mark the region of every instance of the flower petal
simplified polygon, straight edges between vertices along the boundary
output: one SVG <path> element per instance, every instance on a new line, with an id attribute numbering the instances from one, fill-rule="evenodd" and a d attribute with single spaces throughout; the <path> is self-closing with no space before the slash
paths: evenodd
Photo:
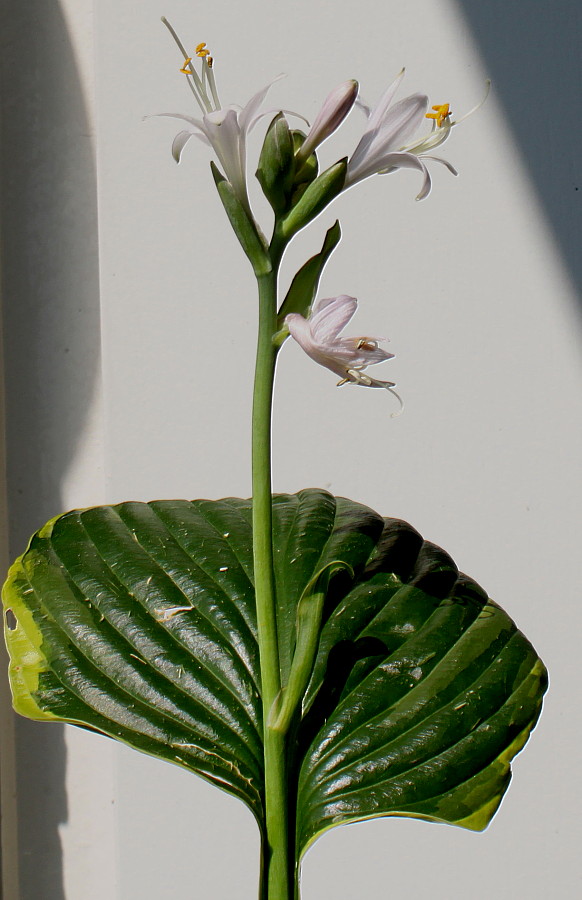
<path id="1" fill-rule="evenodd" d="M 380 124 L 392 102 L 393 99 L 404 76 L 405 71 L 404 67 L 398 75 L 385 91 L 374 110 L 369 113 L 369 118 L 368 129 L 376 129 Z"/>
<path id="2" fill-rule="evenodd" d="M 285 322 L 291 335 L 306 353 L 312 358 L 319 362 L 318 355 L 321 356 L 318 346 L 313 337 L 311 329 L 310 322 L 299 313 L 290 313 L 285 318 Z"/>
<path id="3" fill-rule="evenodd" d="M 353 316 L 357 308 L 357 299 L 347 295 L 341 295 L 337 297 L 322 299 L 315 306 L 309 319 L 312 333 L 315 340 L 320 344 L 326 344 L 334 341 L 345 326 Z"/>
<path id="4" fill-rule="evenodd" d="M 334 343 L 321 343 L 314 338 L 311 319 L 306 319 L 298 313 L 291 313 L 286 316 L 285 321 L 291 335 L 309 357 L 320 365 L 329 369 L 342 378 L 346 377 L 347 368 L 352 364 L 353 353 L 342 353 L 336 354 L 336 348 Z"/>
<path id="5" fill-rule="evenodd" d="M 202 121 L 189 116 L 178 113 L 163 113 L 161 114 L 155 114 L 155 115 L 146 117 L 146 118 L 155 117 L 167 117 L 185 121 L 193 127 L 205 133 L 205 128 Z"/>
<path id="6" fill-rule="evenodd" d="M 434 162 L 437 162 L 445 166 L 453 175 L 458 176 L 458 171 L 451 163 L 444 159 L 440 157 L 435 157 L 431 155 L 423 155 L 423 159 L 429 159 Z"/>
<path id="7" fill-rule="evenodd" d="M 235 109 L 229 108 L 210 113 L 204 116 L 204 132 L 211 143 L 224 171 L 226 178 L 232 185 L 241 201 L 247 205 L 245 161 L 245 144 L 238 120 L 238 115 Z"/>
<path id="8" fill-rule="evenodd" d="M 388 153 L 400 150 L 418 127 L 428 106 L 428 98 L 424 95 L 416 94 L 402 100 L 386 113 L 384 120 L 374 129 L 367 129 L 357 146 L 348 163 L 346 186 L 357 182 L 375 173 L 382 167 L 381 160 Z"/>
<path id="9" fill-rule="evenodd" d="M 375 173 L 386 174 L 398 168 L 413 168 L 421 171 L 424 176 L 423 186 L 416 198 L 418 200 L 424 199 L 430 193 L 431 187 L 431 182 L 430 175 L 426 166 L 421 159 L 410 153 L 406 152 L 389 152 L 384 156 L 377 159 L 374 168 L 370 170 L 368 166 L 359 172 L 353 173 L 348 169 L 348 174 L 346 178 L 346 188 L 363 179 Z"/>
<path id="10" fill-rule="evenodd" d="M 182 151 L 187 142 L 189 141 L 192 136 L 192 131 L 181 131 L 176 136 L 173 141 L 171 149 L 172 155 L 177 163 L 179 163 Z"/>
<path id="11" fill-rule="evenodd" d="M 428 96 L 417 93 L 403 99 L 390 108 L 375 131 L 373 143 L 399 150 L 403 149 L 407 141 L 414 133 L 422 121 L 428 107 Z"/>
<path id="12" fill-rule="evenodd" d="M 412 168 L 422 172 L 424 176 L 423 185 L 415 199 L 420 200 L 425 199 L 429 194 L 431 190 L 432 184 L 429 172 L 426 166 L 421 159 L 412 154 L 406 152 L 402 152 L 389 154 L 385 158 L 386 162 L 385 171 L 389 171 L 398 168 Z"/>
<path id="13" fill-rule="evenodd" d="M 350 365 L 355 368 L 364 367 L 375 364 L 394 358 L 394 354 L 388 352 L 377 346 L 372 346 L 384 338 L 365 338 L 347 338 L 338 340 L 334 344 L 334 352 L 342 352 L 350 353 Z"/>
<path id="14" fill-rule="evenodd" d="M 253 120 L 256 114 L 272 85 L 286 76 L 282 73 L 273 79 L 263 88 L 254 94 L 238 115 L 238 119 L 241 130 L 244 134 L 255 124 Z"/>

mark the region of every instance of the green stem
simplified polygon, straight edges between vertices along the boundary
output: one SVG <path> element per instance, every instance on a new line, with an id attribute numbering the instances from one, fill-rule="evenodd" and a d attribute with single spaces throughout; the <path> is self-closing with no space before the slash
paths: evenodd
<path id="1" fill-rule="evenodd" d="M 268 726 L 270 712 L 281 688 L 277 628 L 272 532 L 271 436 L 272 400 L 276 354 L 272 339 L 277 327 L 277 275 L 279 254 L 273 253 L 273 270 L 267 274 L 259 276 L 259 324 L 253 405 L 252 481 L 253 485 L 253 546 L 258 635 L 263 703 L 265 783 L 265 818 L 266 830 L 263 847 L 260 900 L 294 900 L 296 893 L 293 850 L 289 832 L 288 784 L 286 758 L 286 736 Z"/>
<path id="2" fill-rule="evenodd" d="M 253 505 L 253 547 L 258 634 L 264 711 L 268 711 L 280 688 L 280 675 L 277 636 L 275 585 L 273 563 L 272 528 L 271 443 L 271 420 L 276 350 L 271 339 L 276 329 L 276 306 L 277 272 L 273 271 L 258 278 L 259 290 L 259 329 L 256 362 L 252 420 L 252 483 Z"/>

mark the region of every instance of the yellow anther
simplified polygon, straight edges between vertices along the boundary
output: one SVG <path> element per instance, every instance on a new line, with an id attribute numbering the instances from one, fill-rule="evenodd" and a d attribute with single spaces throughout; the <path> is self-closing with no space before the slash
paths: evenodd
<path id="1" fill-rule="evenodd" d="M 437 127 L 441 127 L 443 123 L 451 114 L 449 102 L 445 104 L 437 105 L 432 106 L 433 112 L 425 114 L 425 117 L 436 121 Z"/>
<path id="2" fill-rule="evenodd" d="M 179 70 L 181 71 L 183 75 L 188 75 L 190 74 L 190 70 L 187 66 L 192 62 L 192 58 L 190 55 L 188 58 L 184 60 L 184 68 Z"/>
<path id="3" fill-rule="evenodd" d="M 378 349 L 378 343 L 375 341 L 371 341 L 365 338 L 360 338 L 356 345 L 356 349 L 364 349 L 369 351 L 373 351 Z"/>
<path id="4" fill-rule="evenodd" d="M 211 68 L 213 63 L 213 59 L 210 54 L 210 52 L 206 46 L 206 42 L 202 42 L 196 46 L 196 55 L 205 61 L 209 68 Z"/>

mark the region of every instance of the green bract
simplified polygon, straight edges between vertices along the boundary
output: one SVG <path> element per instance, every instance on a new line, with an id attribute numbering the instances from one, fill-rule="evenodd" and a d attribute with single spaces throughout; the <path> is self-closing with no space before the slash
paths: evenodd
<path id="1" fill-rule="evenodd" d="M 281 220 L 280 232 L 284 239 L 288 240 L 315 218 L 334 199 L 341 193 L 345 183 L 347 164 L 347 159 L 342 159 L 316 177 L 306 188 L 300 198 L 292 208 Z"/>
<path id="2" fill-rule="evenodd" d="M 301 131 L 296 129 L 292 131 L 294 151 L 296 155 L 296 170 L 294 178 L 294 194 L 292 198 L 292 203 L 296 202 L 304 191 L 309 183 L 313 181 L 318 174 L 319 170 L 319 164 L 316 153 L 312 152 L 306 159 L 301 158 L 297 162 L 297 156 L 298 152 L 305 142 L 307 136 Z"/>
<path id="3" fill-rule="evenodd" d="M 212 173 L 219 195 L 232 227 L 244 251 L 251 263 L 256 276 L 264 275 L 271 271 L 271 263 L 268 253 L 268 249 L 254 219 L 250 218 L 246 210 L 240 201 L 233 187 L 220 172 L 212 161 L 210 164 Z"/>
<path id="4" fill-rule="evenodd" d="M 321 275 L 328 260 L 341 238 L 341 228 L 338 220 L 326 233 L 321 251 L 309 259 L 299 270 L 295 275 L 278 313 L 277 323 L 279 328 L 283 328 L 286 315 L 290 313 L 299 313 L 306 317 L 315 298 Z"/>
<path id="5" fill-rule="evenodd" d="M 544 665 L 508 616 L 471 580 L 460 574 L 446 553 L 424 540 L 405 522 L 383 518 L 365 506 L 315 490 L 272 498 L 277 630 L 283 703 L 289 681 L 300 684 L 299 701 L 288 721 L 290 765 L 287 800 L 296 824 L 295 858 L 321 833 L 334 825 L 380 815 L 406 815 L 482 830 L 492 817 L 510 780 L 509 760 L 522 748 L 539 715 L 546 679 Z M 229 499 L 218 501 L 155 501 L 73 511 L 53 520 L 32 538 L 29 548 L 13 566 L 4 591 L 11 678 L 17 711 L 33 718 L 81 724 L 193 771 L 246 801 L 264 831 L 263 729 L 254 588 L 250 500 Z M 293 675 L 298 634 L 302 659 L 310 660 L 299 681 Z"/>

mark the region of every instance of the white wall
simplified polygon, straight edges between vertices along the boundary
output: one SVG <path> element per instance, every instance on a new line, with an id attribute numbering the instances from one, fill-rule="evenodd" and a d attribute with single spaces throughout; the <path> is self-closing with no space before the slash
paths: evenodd
<path id="1" fill-rule="evenodd" d="M 361 298 L 358 331 L 389 334 L 396 358 L 385 367 L 406 400 L 405 415 L 391 420 L 391 399 L 380 392 L 334 387 L 334 378 L 288 345 L 280 357 L 275 428 L 275 488 L 282 492 L 317 485 L 407 520 L 446 550 L 513 616 L 547 663 L 553 683 L 540 726 L 514 768 L 515 780 L 491 829 L 481 835 L 405 820 L 378 820 L 332 831 L 311 850 L 304 865 L 303 900 L 422 895 L 444 898 L 575 897 L 578 883 L 579 805 L 574 796 L 580 735 L 577 730 L 578 527 L 580 502 L 580 309 L 574 256 L 580 218 L 577 123 L 563 95 L 578 97 L 580 13 L 575 1 L 527 5 L 528 27 L 515 27 L 526 2 L 504 23 L 502 6 L 450 0 L 414 0 L 409 4 L 216 1 L 203 7 L 184 0 L 103 0 L 95 6 L 95 94 L 91 74 L 91 3 L 71 1 L 50 6 L 42 35 L 21 11 L 11 21 L 16 37 L 34 39 L 45 81 L 19 76 L 25 111 L 7 106 L 16 123 L 34 121 L 34 147 L 27 145 L 17 175 L 27 187 L 27 219 L 12 192 L 19 242 L 32 239 L 37 256 L 10 258 L 6 319 L 15 348 L 7 360 L 8 465 L 14 553 L 22 551 L 23 534 L 66 506 L 155 497 L 249 495 L 249 416 L 256 307 L 252 274 L 224 217 L 201 144 L 189 147 L 179 168 L 168 153 L 175 123 L 142 117 L 164 111 L 194 112 L 174 47 L 158 19 L 167 14 L 188 44 L 209 42 L 224 102 L 245 102 L 255 90 L 283 70 L 289 77 L 272 88 L 271 101 L 313 117 L 324 94 L 346 77 L 359 77 L 363 95 L 372 102 L 404 64 L 408 68 L 404 92 L 423 90 L 461 114 L 482 97 L 487 75 L 495 86 L 484 108 L 457 129 L 443 153 L 460 169 L 458 179 L 435 167 L 432 197 L 415 204 L 419 176 L 408 171 L 367 182 L 340 199 L 292 248 L 286 277 L 320 244 L 325 228 L 339 215 L 345 236 L 323 279 L 322 296 L 349 292 Z M 81 731 L 66 729 L 66 740 L 44 737 L 54 726 L 19 726 L 22 900 L 155 900 L 159 897 L 254 898 L 259 842 L 250 816 L 238 802 L 188 774 Z M 323 154 L 330 161 L 350 150 L 357 132 L 357 114 Z M 32 361 L 23 352 L 26 315 L 48 339 L 33 338 Z M 38 89 L 52 99 L 53 118 L 27 98 Z M 42 272 L 24 296 L 19 267 Z M 38 398 L 29 417 L 23 414 L 22 382 Z M 56 219 L 61 253 L 55 268 L 49 247 Z M 96 173 L 86 153 L 95 113 Z M 62 341 L 73 350 L 74 364 L 64 369 Z M 97 328 L 101 329 L 102 369 L 96 364 Z M 45 368 L 60 374 L 55 385 L 46 387 Z M 42 459 L 28 447 L 44 446 Z M 544 30 L 543 55 L 536 25 Z"/>

